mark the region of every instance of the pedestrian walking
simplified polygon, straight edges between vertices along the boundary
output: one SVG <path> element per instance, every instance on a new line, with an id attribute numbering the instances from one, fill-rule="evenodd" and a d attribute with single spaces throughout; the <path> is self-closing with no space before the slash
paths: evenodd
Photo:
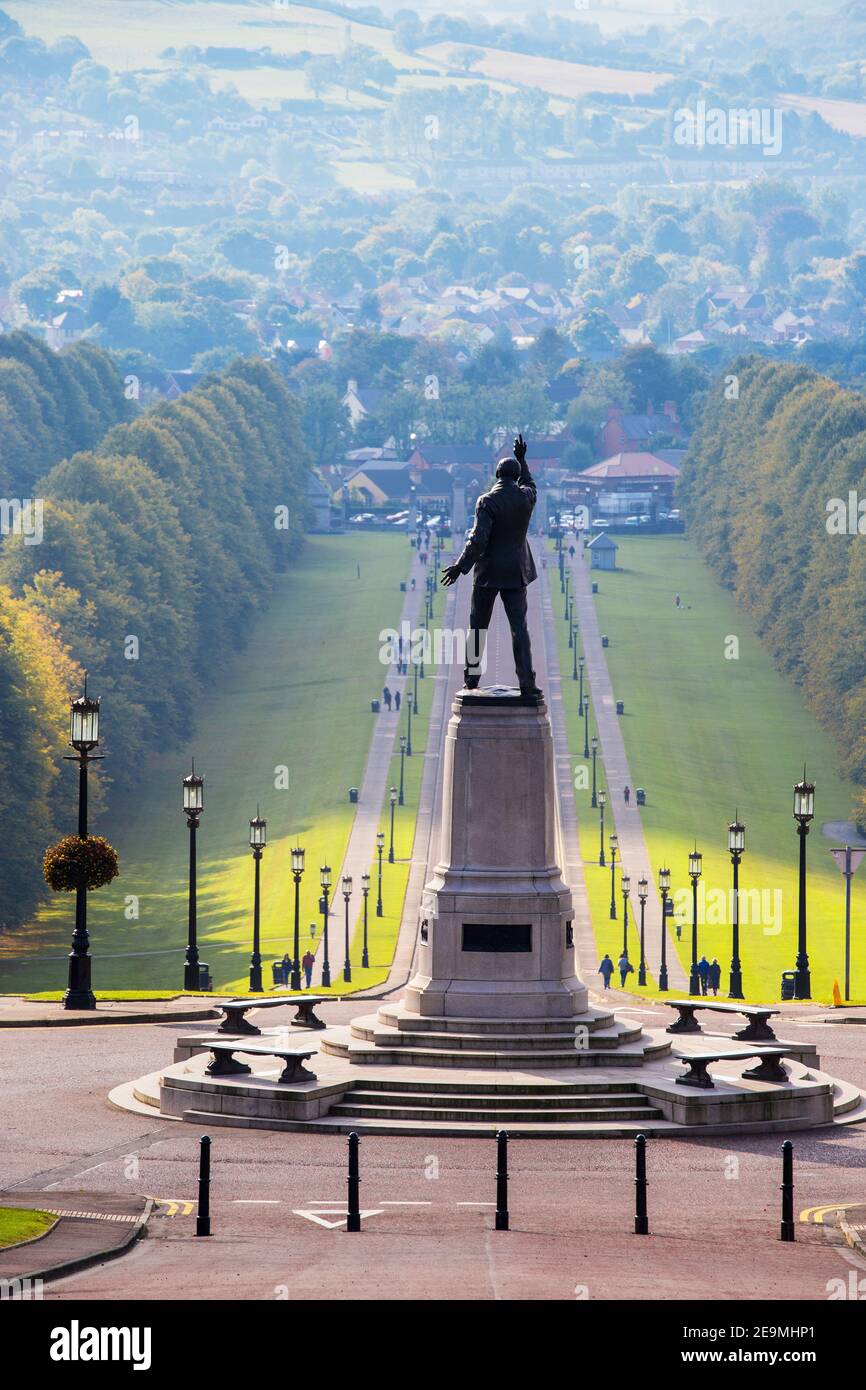
<path id="1" fill-rule="evenodd" d="M 706 995 L 708 990 L 710 971 L 711 966 L 704 955 L 697 965 L 697 972 L 699 977 L 702 995 Z"/>
<path id="2" fill-rule="evenodd" d="M 627 808 L 630 804 L 630 788 L 628 784 L 624 788 L 624 803 Z"/>
<path id="3" fill-rule="evenodd" d="M 601 962 L 597 973 L 601 974 L 603 978 L 605 991 L 610 988 L 610 980 L 613 973 L 614 967 L 613 963 L 609 955 L 605 954 Z"/>
<path id="4" fill-rule="evenodd" d="M 302 965 L 305 978 L 305 987 L 310 988 L 312 980 L 312 972 L 315 961 L 315 957 L 308 948 L 302 960 Z"/>
<path id="5" fill-rule="evenodd" d="M 416 588 L 416 581 L 415 577 L 411 577 L 411 590 L 414 592 Z"/>
<path id="6" fill-rule="evenodd" d="M 715 997 L 718 995 L 721 979 L 721 966 L 715 956 L 709 967 L 709 984 Z"/>
<path id="7" fill-rule="evenodd" d="M 401 706 L 401 693 L 399 690 L 394 693 L 394 702 L 396 711 L 399 713 Z"/>
<path id="8" fill-rule="evenodd" d="M 392 699 L 391 692 L 387 684 L 383 689 L 383 701 L 388 711 L 391 711 Z"/>
<path id="9" fill-rule="evenodd" d="M 572 560 L 575 554 L 575 548 L 572 543 L 569 548 L 569 555 Z"/>
<path id="10" fill-rule="evenodd" d="M 681 607 L 681 599 L 678 593 L 675 596 L 675 607 L 680 610 Z"/>
<path id="11" fill-rule="evenodd" d="M 621 985 L 624 989 L 625 987 L 628 974 L 634 972 L 634 968 L 629 961 L 627 955 L 623 952 L 617 963 L 621 978 Z"/>
<path id="12" fill-rule="evenodd" d="M 282 961 L 283 979 L 283 983 L 287 986 L 290 984 L 293 965 L 292 957 L 287 953 L 285 953 Z"/>

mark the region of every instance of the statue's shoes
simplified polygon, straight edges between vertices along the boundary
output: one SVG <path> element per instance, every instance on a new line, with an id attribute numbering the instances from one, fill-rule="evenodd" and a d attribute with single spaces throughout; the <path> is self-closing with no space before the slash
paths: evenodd
<path id="1" fill-rule="evenodd" d="M 520 692 L 522 696 L 542 698 L 543 692 L 536 686 L 527 687 L 521 686 L 520 688 Z"/>

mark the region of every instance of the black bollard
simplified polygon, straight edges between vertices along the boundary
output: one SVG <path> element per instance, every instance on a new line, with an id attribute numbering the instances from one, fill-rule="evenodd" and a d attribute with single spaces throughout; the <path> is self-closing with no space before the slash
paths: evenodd
<path id="1" fill-rule="evenodd" d="M 782 1144 L 783 1170 L 781 1189 L 782 1193 L 782 1215 L 780 1237 L 782 1242 L 795 1242 L 794 1209 L 793 1154 L 793 1141 L 787 1140 Z"/>
<path id="2" fill-rule="evenodd" d="M 495 1227 L 497 1231 L 509 1231 L 508 1192 L 508 1133 L 501 1129 L 497 1134 L 497 1171 Z"/>
<path id="3" fill-rule="evenodd" d="M 635 1234 L 649 1234 L 648 1223 L 647 1200 L 646 1149 L 646 1136 L 640 1133 L 635 1140 L 635 1215 L 634 1230 Z"/>
<path id="4" fill-rule="evenodd" d="M 353 1132 L 348 1135 L 348 1195 L 347 1218 L 347 1232 L 359 1232 L 361 1228 L 361 1221 L 359 1199 L 359 1139 L 357 1133 Z"/>
<path id="5" fill-rule="evenodd" d="M 207 1237 L 211 1235 L 210 1212 L 210 1166 L 211 1140 L 209 1136 L 202 1136 L 200 1140 L 200 1151 L 198 1205 L 195 1236 L 200 1237 Z"/>

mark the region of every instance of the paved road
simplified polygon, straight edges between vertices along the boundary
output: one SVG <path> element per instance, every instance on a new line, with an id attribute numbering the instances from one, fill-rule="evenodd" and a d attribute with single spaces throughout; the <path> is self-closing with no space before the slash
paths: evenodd
<path id="1" fill-rule="evenodd" d="M 362 1141 L 362 1208 L 376 1211 L 357 1240 L 294 1213 L 304 1210 L 336 1222 L 345 1197 L 345 1137 L 214 1129 L 213 1239 L 194 1240 L 191 1215 L 155 1215 L 147 1238 L 126 1257 L 45 1288 L 46 1298 L 319 1299 L 353 1298 L 540 1299 L 577 1297 L 634 1299 L 827 1298 L 829 1280 L 866 1275 L 866 1261 L 838 1243 L 830 1227 L 801 1225 L 795 1247 L 777 1240 L 779 1148 L 783 1136 L 651 1141 L 649 1158 L 651 1238 L 637 1248 L 631 1234 L 632 1148 L 630 1141 L 514 1142 L 510 1148 L 512 1232 L 492 1232 L 494 1141 L 423 1138 L 369 1138 Z M 87 1193 L 143 1192 L 159 1198 L 194 1199 L 198 1129 L 113 1110 L 104 1099 L 109 1088 L 166 1061 L 177 1026 L 145 1025 L 133 1028 L 0 1030 L 7 1119 L 0 1137 L 0 1183 Z M 866 1173 L 866 1128 L 796 1136 L 796 1210 L 862 1200 Z M 866 1086 L 866 1061 L 861 1028 L 803 1026 L 802 1038 L 819 1043 L 827 1068 Z M 346 1020 L 357 1007 L 350 1003 L 325 1005 L 326 1017 Z"/>

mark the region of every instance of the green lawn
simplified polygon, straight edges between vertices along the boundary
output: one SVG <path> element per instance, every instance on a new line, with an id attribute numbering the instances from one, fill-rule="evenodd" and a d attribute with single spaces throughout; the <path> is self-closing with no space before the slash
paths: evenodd
<path id="1" fill-rule="evenodd" d="M 30 1240 L 48 1231 L 56 1222 L 58 1218 L 48 1213 L 34 1210 L 0 1207 L 0 1249 L 12 1246 L 20 1242 Z"/>
<path id="2" fill-rule="evenodd" d="M 138 784 L 95 829 L 113 839 L 121 858 L 121 878 L 88 899 L 95 990 L 174 990 L 181 984 L 186 915 L 188 837 L 181 808 L 180 783 L 193 754 L 205 780 L 205 807 L 199 834 L 199 936 L 202 959 L 209 962 L 217 989 L 235 991 L 246 986 L 251 937 L 253 866 L 248 844 L 248 822 L 259 804 L 268 822 L 269 843 L 262 863 L 262 954 L 267 963 L 291 946 L 294 901 L 288 851 L 296 836 L 307 852 L 301 902 L 302 941 L 309 941 L 309 923 L 318 922 L 319 866 L 327 861 L 337 877 L 354 815 L 347 791 L 360 783 L 373 725 L 369 700 L 382 692 L 379 630 L 397 625 L 402 602 L 398 584 L 407 572 L 410 552 L 405 535 L 310 537 L 300 565 L 281 578 L 270 605 L 253 626 L 245 649 L 220 671 L 214 688 L 201 702 L 196 739 L 184 753 L 154 757 L 142 769 Z M 61 894 L 26 931 L 0 944 L 0 976 L 4 992 L 55 990 L 62 985 L 73 920 L 73 899 Z M 384 898 L 397 919 L 402 902 L 405 865 L 385 865 Z M 385 941 L 377 938 L 373 954 L 381 971 L 387 969 Z M 281 766 L 290 771 L 287 791 L 274 786 Z M 111 708 L 103 705 L 103 727 L 110 744 Z M 414 820 L 414 801 L 402 811 L 401 827 Z"/>
<path id="3" fill-rule="evenodd" d="M 748 923 L 746 903 L 741 906 L 741 949 L 746 996 L 753 1001 L 779 999 L 781 970 L 794 968 L 797 946 L 797 838 L 792 817 L 792 788 L 805 763 L 816 785 L 816 818 L 808 842 L 809 874 L 808 918 L 813 998 L 830 1001 L 834 979 L 844 982 L 844 882 L 827 850 L 832 843 L 820 832 L 823 821 L 848 820 L 854 789 L 840 774 L 834 742 L 809 713 L 798 690 L 776 672 L 747 619 L 714 580 L 689 542 L 682 538 L 618 538 L 620 570 L 599 575 L 598 613 L 601 631 L 609 634 L 608 662 L 616 698 L 626 701 L 622 729 L 634 786 L 647 788 L 647 805 L 642 816 L 653 865 L 669 864 L 684 929 L 679 955 L 687 970 L 690 956 L 690 888 L 687 872 L 688 853 L 695 843 L 704 855 L 705 922 L 699 927 L 699 952 L 720 959 L 725 990 L 731 953 L 728 905 L 732 871 L 726 848 L 726 826 L 737 810 L 748 831 L 740 883 L 742 892 L 762 892 Z M 608 919 L 610 873 L 588 869 L 590 901 L 599 952 L 619 950 L 622 929 Z M 852 999 L 866 1002 L 866 906 L 862 885 L 855 877 L 852 918 Z M 587 791 L 577 793 L 585 858 L 598 856 L 598 823 Z M 571 750 L 582 755 L 583 740 L 577 729 L 577 687 L 565 682 Z M 557 618 L 561 662 L 571 671 L 566 624 Z M 555 611 L 561 613 L 555 570 L 551 570 Z M 732 636 L 739 642 L 737 659 L 726 658 Z M 683 607 L 677 611 L 673 597 L 679 592 Z M 636 941 L 629 954 L 636 961 Z"/>

